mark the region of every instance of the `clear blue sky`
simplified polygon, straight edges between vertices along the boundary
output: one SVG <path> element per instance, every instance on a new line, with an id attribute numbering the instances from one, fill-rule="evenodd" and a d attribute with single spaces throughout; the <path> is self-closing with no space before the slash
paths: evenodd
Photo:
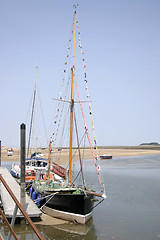
<path id="1" fill-rule="evenodd" d="M 77 10 L 77 14 L 82 35 L 83 45 L 86 52 L 86 56 L 88 79 L 93 110 L 97 141 L 98 145 L 137 145 L 143 142 L 155 141 L 160 142 L 160 0 L 78 0 L 79 6 Z M 46 122 L 47 130 L 47 134 L 50 135 L 50 128 L 53 104 L 52 97 L 57 96 L 58 80 L 62 75 L 66 48 L 66 44 L 68 40 L 72 22 L 75 1 L 71 0 L 29 0 L 25 1 L 19 0 L 0 0 L 0 80 L 1 84 L 0 99 L 1 107 L 0 130 L 0 137 L 2 145 L 11 146 L 19 146 L 19 127 L 21 123 L 26 121 L 26 117 L 34 86 L 36 67 L 39 66 L 38 75 L 38 84 Z"/>

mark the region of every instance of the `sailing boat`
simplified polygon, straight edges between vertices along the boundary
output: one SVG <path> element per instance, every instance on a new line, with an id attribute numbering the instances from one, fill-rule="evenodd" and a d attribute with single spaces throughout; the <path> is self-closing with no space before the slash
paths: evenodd
<path id="1" fill-rule="evenodd" d="M 35 110 L 36 106 L 37 88 L 37 81 L 38 67 L 36 67 L 36 75 L 35 86 L 33 100 L 32 110 L 31 117 L 30 126 L 29 135 L 28 144 L 27 153 L 26 166 L 28 167 L 32 167 L 36 170 L 40 170 L 39 171 L 43 170 L 47 170 L 48 166 L 48 160 L 43 158 L 43 154 L 40 152 L 38 152 L 35 150 L 31 149 L 31 156 L 29 159 L 29 154 L 30 148 L 31 138 L 33 142 L 34 135 L 35 123 Z"/>
<path id="2" fill-rule="evenodd" d="M 60 146 L 57 151 L 57 155 L 62 152 L 63 154 L 63 150 L 69 153 L 69 158 L 68 169 L 66 170 L 58 165 L 55 165 L 55 163 L 51 164 L 51 159 L 52 145 L 54 145 L 54 140 L 60 135 L 58 129 L 56 133 L 54 132 L 52 137 L 55 136 L 55 139 L 50 138 L 49 151 L 49 158 L 48 179 L 35 181 L 32 186 L 34 195 L 37 194 L 37 202 L 41 205 L 41 209 L 46 213 L 52 216 L 83 224 L 84 224 L 91 218 L 92 214 L 93 208 L 100 203 L 106 198 L 104 186 L 101 180 L 100 175 L 100 169 L 97 163 L 97 157 L 95 157 L 94 152 L 89 135 L 89 131 L 86 123 L 83 111 L 82 102 L 78 91 L 77 84 L 75 77 L 75 50 L 76 28 L 79 29 L 76 11 L 77 6 L 76 4 L 74 13 L 73 34 L 73 64 L 72 64 L 70 81 L 71 85 L 70 100 L 64 100 L 61 96 L 58 100 L 58 104 L 57 113 L 62 116 L 59 105 L 61 102 L 63 105 L 69 105 L 70 126 L 69 131 L 69 148 L 65 147 L 63 148 Z M 77 123 L 75 115 L 75 105 L 78 103 L 82 113 L 84 124 L 83 131 L 85 131 L 85 136 L 87 136 L 93 158 L 97 176 L 96 177 L 94 173 L 94 184 L 98 180 L 100 187 L 100 192 L 96 192 L 92 187 L 88 187 L 86 182 L 83 170 L 83 164 L 87 162 L 87 160 L 82 161 L 81 151 L 86 148 L 80 149 L 80 143 L 79 139 Z M 79 169 L 76 178 L 73 172 L 73 163 L 76 170 L 78 162 L 73 160 L 74 150 L 78 151 L 80 162 L 80 172 Z M 53 175 L 53 179 L 50 179 L 50 174 L 51 170 L 62 177 L 57 181 Z M 75 100 L 74 95 L 74 86 L 75 84 L 77 89 L 78 95 L 78 101 Z M 75 132 L 78 148 L 73 146 L 74 137 L 72 136 Z M 90 114 L 91 116 L 91 110 L 90 101 L 84 101 L 89 102 L 89 106 Z M 79 183 L 77 180 L 79 176 L 83 183 Z M 57 116 L 56 114 L 54 123 L 57 124 Z M 93 171 L 89 161 L 89 167 L 91 171 Z M 64 126 L 62 129 L 62 135 L 64 135 Z M 94 199 L 98 196 L 98 200 Z M 64 83 L 64 78 L 63 80 L 62 87 Z M 65 119 L 65 125 L 67 122 Z M 96 200 L 98 203 L 95 204 Z M 65 62 L 65 67 L 67 64 Z M 64 69 L 64 74 L 66 71 Z M 87 80 L 84 81 L 87 83 Z M 88 174 L 85 176 L 88 177 Z M 95 137 L 94 140 L 95 143 Z"/>
<path id="3" fill-rule="evenodd" d="M 44 159 L 40 152 L 36 152 L 32 153 L 30 158 L 29 159 L 29 154 L 31 139 L 32 136 L 33 138 L 33 134 L 35 115 L 36 96 L 37 94 L 37 79 L 38 67 L 36 67 L 36 75 L 34 92 L 32 109 L 30 126 L 29 135 L 28 145 L 27 152 L 27 157 L 25 161 L 25 168 L 26 182 L 31 182 L 36 179 L 35 176 L 35 171 L 46 171 L 48 168 L 48 159 Z M 19 179 L 20 178 L 21 170 L 21 166 L 18 164 L 14 164 L 16 163 L 12 164 L 11 170 L 10 172 L 12 176 Z"/>

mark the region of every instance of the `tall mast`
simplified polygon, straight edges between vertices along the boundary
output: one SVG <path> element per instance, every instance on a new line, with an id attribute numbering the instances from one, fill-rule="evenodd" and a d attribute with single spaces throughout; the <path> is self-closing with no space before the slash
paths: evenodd
<path id="1" fill-rule="evenodd" d="M 35 133 L 32 133 L 32 128 L 34 129 L 35 112 L 36 97 L 37 85 L 37 79 L 38 71 L 38 67 L 36 67 L 36 74 L 35 87 L 34 91 L 33 104 L 32 109 L 31 120 L 30 124 L 29 139 L 28 144 L 27 157 L 28 159 L 30 145 L 31 137 L 33 138 L 33 134 Z"/>
<path id="2" fill-rule="evenodd" d="M 75 42 L 76 26 L 76 7 L 75 5 L 74 20 L 74 36 L 73 53 L 73 62 L 72 73 L 71 90 L 71 96 L 70 113 L 70 141 L 69 158 L 69 184 L 71 187 L 72 173 L 71 175 L 72 165 L 72 143 L 73 135 L 72 137 L 73 133 L 73 116 L 74 100 L 74 79 L 75 63 Z"/>

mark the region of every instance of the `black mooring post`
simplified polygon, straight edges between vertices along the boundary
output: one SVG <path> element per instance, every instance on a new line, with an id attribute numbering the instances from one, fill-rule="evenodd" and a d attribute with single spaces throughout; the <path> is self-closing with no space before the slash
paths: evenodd
<path id="1" fill-rule="evenodd" d="M 21 134 L 20 132 L 21 137 L 20 142 L 20 153 L 21 151 L 20 157 L 21 173 L 21 179 L 20 177 L 21 183 L 21 191 L 20 202 L 24 210 L 25 210 L 25 203 L 26 205 L 25 196 L 25 153 L 26 149 L 25 136 L 25 131 L 26 127 L 24 123 L 23 122 L 20 126 L 20 130 Z"/>
<path id="2" fill-rule="evenodd" d="M 1 139 L 0 141 L 0 168 L 1 166 Z"/>

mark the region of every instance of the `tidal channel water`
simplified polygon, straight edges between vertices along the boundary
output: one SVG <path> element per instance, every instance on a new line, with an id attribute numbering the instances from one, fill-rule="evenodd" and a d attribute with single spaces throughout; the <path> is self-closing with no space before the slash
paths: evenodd
<path id="1" fill-rule="evenodd" d="M 103 160 L 101 166 L 103 169 L 103 175 L 106 188 L 107 199 L 93 210 L 93 217 L 85 226 L 70 223 L 68 224 L 53 226 L 37 226 L 40 231 L 46 240 L 72 240 L 70 239 L 79 240 L 156 240 L 160 240 L 160 155 L 154 155 L 150 156 L 122 157 L 113 158 L 112 160 Z M 16 224 L 14 229 L 19 240 L 25 240 L 38 239 L 31 228 L 26 224 Z M 0 229 L 2 236 L 7 240 L 8 228 L 0 217 Z M 6 162 L 1 165 L 10 169 L 11 167 L 11 162 Z"/>

